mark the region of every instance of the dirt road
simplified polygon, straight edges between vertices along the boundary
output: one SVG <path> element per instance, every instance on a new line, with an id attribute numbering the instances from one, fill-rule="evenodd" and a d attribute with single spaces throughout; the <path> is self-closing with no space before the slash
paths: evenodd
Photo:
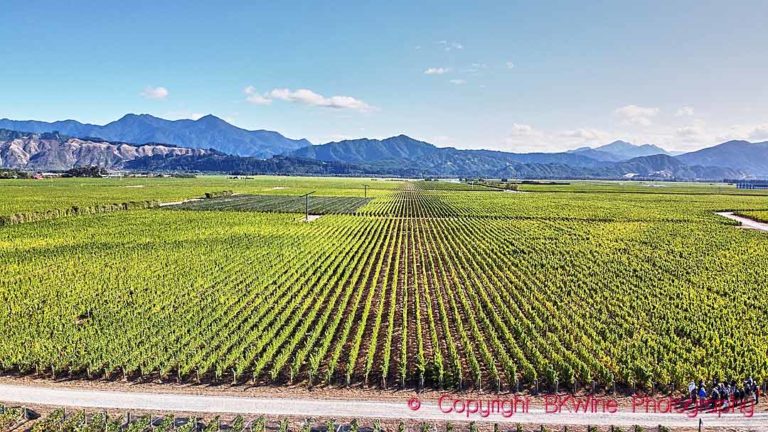
<path id="1" fill-rule="evenodd" d="M 397 419 L 409 419 L 419 421 L 448 421 L 457 422 L 473 420 L 490 422 L 559 425 L 612 425 L 624 427 L 635 425 L 650 427 L 660 425 L 677 428 L 696 428 L 701 417 L 704 427 L 731 428 L 742 430 L 768 431 L 768 413 L 763 405 L 750 417 L 738 412 L 731 414 L 706 414 L 693 418 L 683 414 L 650 414 L 643 412 L 634 413 L 626 408 L 615 413 L 586 414 L 582 413 L 567 413 L 547 414 L 542 407 L 530 407 L 527 412 L 516 412 L 507 418 L 497 411 L 484 418 L 480 414 L 448 413 L 443 412 L 449 404 L 438 405 L 437 400 L 420 401 L 420 408 L 414 409 L 418 403 L 404 400 L 400 402 L 368 400 L 350 400 L 311 398 L 265 398 L 142 392 L 74 389 L 58 386 L 39 386 L 0 384 L 0 400 L 6 404 L 45 405 L 71 407 L 144 411 L 184 412 L 206 414 L 231 414 L 306 417 L 320 418 L 325 417 L 392 420 Z"/>
<path id="2" fill-rule="evenodd" d="M 733 212 L 718 212 L 717 214 L 726 218 L 740 222 L 742 227 L 746 228 L 759 230 L 768 232 L 768 224 L 755 221 L 751 219 L 735 215 Z"/>

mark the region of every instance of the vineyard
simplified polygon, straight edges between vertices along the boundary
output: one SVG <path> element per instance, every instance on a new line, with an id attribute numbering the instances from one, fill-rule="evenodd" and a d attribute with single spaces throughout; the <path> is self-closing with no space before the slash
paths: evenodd
<path id="1" fill-rule="evenodd" d="M 206 192 L 229 190 L 241 194 L 266 195 L 301 195 L 314 191 L 316 196 L 364 197 L 365 186 L 369 186 L 368 197 L 382 196 L 399 187 L 399 182 L 378 179 L 310 178 L 263 176 L 256 178 L 229 178 L 221 176 L 210 176 L 202 179 L 188 178 L 112 178 L 108 179 L 76 178 L 51 179 L 32 181 L 0 180 L 0 217 L 21 213 L 69 209 L 73 206 L 88 207 L 135 201 L 173 202 L 204 196 Z"/>
<path id="2" fill-rule="evenodd" d="M 183 207 L 202 211 L 135 210 L 0 227 L 0 371 L 54 377 L 156 379 L 190 382 L 260 383 L 469 389 L 580 388 L 592 385 L 638 387 L 681 386 L 694 378 L 768 378 L 768 237 L 764 233 L 732 229 L 731 222 L 712 214 L 715 210 L 768 211 L 768 196 L 727 194 L 556 192 L 513 193 L 434 188 L 427 182 L 378 182 L 366 201 L 354 180 L 337 181 L 318 197 L 310 197 L 311 213 L 331 213 L 311 224 L 300 223 L 292 212 L 304 212 L 303 203 L 295 204 L 301 178 L 292 192 L 271 199 L 258 191 L 276 186 L 254 183 L 241 195 L 187 203 Z M 205 184 L 200 190 L 239 189 Z"/>
<path id="3" fill-rule="evenodd" d="M 299 196 L 264 195 L 237 195 L 235 196 L 196 201 L 191 201 L 169 207 L 170 209 L 220 211 L 245 211 L 291 213 L 303 213 L 307 211 L 311 214 L 321 215 L 326 214 L 348 214 L 353 213 L 360 207 L 368 203 L 371 199 L 365 198 L 343 197 L 326 197 L 322 196 L 307 198 Z"/>

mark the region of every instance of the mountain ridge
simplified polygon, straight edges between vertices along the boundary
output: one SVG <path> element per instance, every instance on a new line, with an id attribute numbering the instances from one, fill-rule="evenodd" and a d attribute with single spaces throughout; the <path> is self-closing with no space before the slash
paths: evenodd
<path id="1" fill-rule="evenodd" d="M 168 120 L 146 114 L 135 114 L 129 113 L 119 119 L 103 125 L 98 125 L 69 120 L 46 122 L 31 120 L 20 120 L 0 119 L 0 128 L 24 132 L 40 133 L 47 132 L 58 132 L 71 137 L 89 137 L 136 144 L 143 144 L 152 142 L 173 144 L 181 147 L 207 149 L 212 148 L 221 152 L 241 156 L 268 157 L 311 145 L 307 139 L 290 139 L 277 132 L 262 129 L 256 130 L 247 130 L 230 124 L 224 120 L 210 114 L 195 120 L 188 119 Z"/>
<path id="2" fill-rule="evenodd" d="M 718 166 L 748 170 L 758 176 L 768 176 L 768 141 L 764 142 L 754 143 L 742 140 L 732 140 L 714 146 L 683 154 L 675 157 L 687 164 L 710 164 L 715 160 Z"/>
<path id="3" fill-rule="evenodd" d="M 353 139 L 314 145 L 305 140 L 290 140 L 276 132 L 264 130 L 249 131 L 232 125 L 211 114 L 195 119 L 167 120 L 147 114 L 128 114 L 103 126 L 81 123 L 73 119 L 52 122 L 0 120 L 0 127 L 10 123 L 14 130 L 25 128 L 38 135 L 37 140 L 58 142 L 58 146 L 5 145 L 5 166 L 11 159 L 16 167 L 55 169 L 91 161 L 113 169 L 127 166 L 126 161 L 104 153 L 103 147 L 115 144 L 113 153 L 119 154 L 120 144 L 136 150 L 146 145 L 157 148 L 153 154 L 129 151 L 134 159 L 154 156 L 155 160 L 145 162 L 147 167 L 161 169 L 201 166 L 208 170 L 217 167 L 248 166 L 285 167 L 289 164 L 301 165 L 308 170 L 323 170 L 313 160 L 366 171 L 397 175 L 530 177 L 567 178 L 644 177 L 702 179 L 768 177 L 768 143 L 751 143 L 744 141 L 731 141 L 685 154 L 674 155 L 662 148 L 651 144 L 636 145 L 620 140 L 597 147 L 583 147 L 563 152 L 518 153 L 495 150 L 442 147 L 401 134 L 383 139 Z M 244 165 L 234 159 L 188 152 L 200 148 L 186 143 L 209 143 L 209 151 L 234 156 L 266 159 L 279 155 L 285 157 L 277 163 L 259 165 L 252 160 Z M 64 138 L 79 137 L 79 142 L 63 143 Z M 79 145 L 77 155 L 73 149 L 63 149 Z M 173 161 L 177 157 L 187 157 L 184 161 Z M 8 142 L 10 132 L 6 131 L 3 135 Z M 348 168 L 334 168 L 335 173 Z"/>
<path id="4" fill-rule="evenodd" d="M 420 171 L 430 175 L 451 175 L 455 176 L 476 175 L 503 177 L 528 177 L 532 176 L 549 177 L 593 178 L 652 177 L 667 179 L 685 178 L 696 179 L 740 178 L 751 175 L 737 166 L 722 167 L 711 164 L 684 163 L 659 147 L 651 145 L 636 146 L 623 141 L 619 141 L 587 151 L 584 147 L 577 152 L 543 153 L 514 153 L 491 150 L 461 150 L 451 147 L 439 148 L 429 143 L 411 138 L 404 134 L 380 140 L 370 139 L 347 140 L 312 146 L 291 152 L 290 156 L 333 162 L 350 163 L 385 169 L 399 167 L 413 171 Z M 608 161 L 606 156 L 602 160 L 587 156 L 593 152 L 604 152 L 598 148 L 622 152 L 627 156 L 633 150 L 645 155 L 625 159 L 616 154 Z"/>
<path id="5" fill-rule="evenodd" d="M 98 166 L 110 169 L 121 168 L 126 161 L 151 156 L 186 156 L 211 154 L 212 150 L 195 149 L 152 143 L 137 145 L 126 143 L 68 137 L 57 132 L 27 133 L 0 129 L 0 167 L 25 170 L 65 170 L 77 167 Z"/>

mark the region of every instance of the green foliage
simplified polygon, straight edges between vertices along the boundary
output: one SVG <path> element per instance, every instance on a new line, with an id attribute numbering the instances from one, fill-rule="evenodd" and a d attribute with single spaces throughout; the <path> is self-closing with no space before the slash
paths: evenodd
<path id="1" fill-rule="evenodd" d="M 242 195 L 215 197 L 208 197 L 208 192 L 205 198 L 216 198 L 197 201 L 191 201 L 183 204 L 167 207 L 171 209 L 180 210 L 231 211 L 243 211 L 289 213 L 303 213 L 307 211 L 311 214 L 353 214 L 359 208 L 367 203 L 372 199 L 366 198 L 310 196 L 308 200 L 303 197 L 297 196 L 251 195 Z"/>
<path id="2" fill-rule="evenodd" d="M 253 432 L 264 432 L 266 428 L 266 420 L 262 415 L 255 420 L 251 423 L 251 428 Z"/>
<path id="3" fill-rule="evenodd" d="M 283 419 L 279 421 L 278 432 L 288 432 L 289 430 L 289 422 L 287 419 Z"/>
<path id="4" fill-rule="evenodd" d="M 300 223 L 294 214 L 222 211 L 221 206 L 201 211 L 137 210 L 0 227 L 0 370 L 49 376 L 98 377 L 157 375 L 167 379 L 242 382 L 250 378 L 276 383 L 307 381 L 341 383 L 397 383 L 402 386 L 508 388 L 516 384 L 566 387 L 587 383 L 652 386 L 702 375 L 768 378 L 767 328 L 761 324 L 768 311 L 768 244 L 763 233 L 734 229 L 712 210 L 768 208 L 764 197 L 694 193 L 591 192 L 585 189 L 520 194 L 424 188 L 441 182 L 375 182 L 371 201 L 356 210 L 340 206 L 313 224 Z M 107 179 L 63 180 L 69 189 L 82 188 L 80 197 L 66 196 L 54 181 L 19 183 L 53 202 L 111 202 L 107 192 L 151 200 L 203 195 L 203 190 L 227 190 L 258 195 L 261 206 L 271 195 L 317 191 L 318 197 L 345 197 L 344 202 L 361 200 L 361 179 L 242 179 L 204 178 L 200 179 Z M 39 199 L 16 200 L 20 193 L 14 185 L 0 199 L 0 208 L 43 210 Z M 241 196 L 200 201 L 211 205 Z M 178 185 L 182 192 L 168 191 L 168 185 Z M 728 313 L 709 313 L 708 306 Z"/>
<path id="5" fill-rule="evenodd" d="M 336 419 L 329 419 L 325 421 L 326 432 L 335 432 L 336 430 Z"/>

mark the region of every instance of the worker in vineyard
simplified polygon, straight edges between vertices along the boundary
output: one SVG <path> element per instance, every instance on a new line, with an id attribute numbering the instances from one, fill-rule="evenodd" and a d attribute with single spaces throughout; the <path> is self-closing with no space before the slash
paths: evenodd
<path id="1" fill-rule="evenodd" d="M 740 393 L 735 380 L 732 380 L 731 383 L 727 384 L 728 399 L 734 407 L 738 405 L 739 397 Z"/>
<path id="2" fill-rule="evenodd" d="M 694 405 L 696 403 L 697 395 L 697 389 L 696 385 L 694 381 L 691 381 L 688 386 L 689 393 L 691 400 L 691 401 Z"/>
<path id="3" fill-rule="evenodd" d="M 748 384 L 752 393 L 755 404 L 755 405 L 759 404 L 759 396 L 760 390 L 755 380 L 751 377 L 748 380 Z"/>
<path id="4" fill-rule="evenodd" d="M 710 393 L 711 407 L 713 409 L 717 408 L 721 395 L 720 389 L 718 386 L 714 386 L 711 391 Z"/>
<path id="5" fill-rule="evenodd" d="M 707 392 L 704 384 L 702 380 L 699 385 L 698 395 L 700 403 L 702 406 L 704 404 L 707 397 Z"/>

